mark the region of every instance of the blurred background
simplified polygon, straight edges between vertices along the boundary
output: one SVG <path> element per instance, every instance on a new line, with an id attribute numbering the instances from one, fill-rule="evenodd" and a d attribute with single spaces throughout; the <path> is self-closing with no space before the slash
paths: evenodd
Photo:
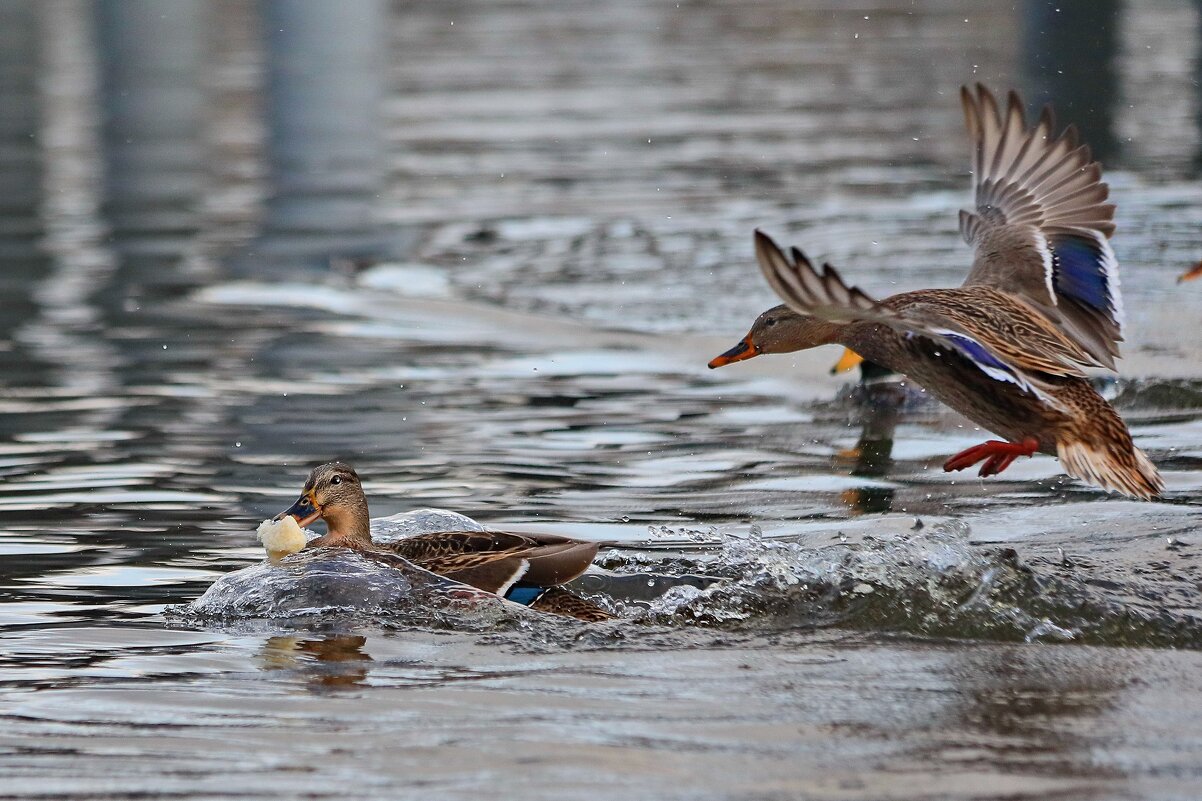
<path id="1" fill-rule="evenodd" d="M 67 718 L 134 726 L 126 768 L 188 712 L 158 696 L 135 722 L 103 688 L 142 679 L 177 692 L 176 676 L 222 675 L 191 687 L 207 710 L 252 694 L 315 691 L 332 670 L 350 686 L 435 686 L 469 721 L 439 733 L 456 760 L 465 736 L 499 775 L 523 773 L 522 753 L 474 740 L 472 699 L 452 692 L 462 678 L 505 674 L 497 714 L 519 716 L 546 699 L 496 653 L 372 635 L 298 641 L 163 629 L 165 605 L 193 600 L 220 574 L 261 560 L 254 524 L 289 505 L 313 464 L 342 457 L 360 469 L 376 515 L 427 505 L 451 508 L 486 521 L 626 542 L 656 536 L 719 550 L 732 532 L 761 532 L 816 547 L 950 520 L 960 536 L 871 569 L 850 557 L 814 586 L 876 589 L 879 606 L 803 614 L 763 592 L 761 565 L 727 619 L 791 634 L 816 624 L 982 639 L 1083 639 L 1105 645 L 1199 645 L 1202 570 L 1188 546 L 1202 473 L 1202 285 L 1174 283 L 1201 255 L 1202 7 L 1188 0 L 933 3 L 814 0 L 397 0 L 0 0 L 0 630 L 11 697 L 22 699 L 0 749 L 13 775 L 85 790 L 104 754 L 65 758 Z M 836 349 L 705 370 L 775 300 L 751 258 L 754 227 L 832 263 L 872 294 L 961 282 L 971 257 L 956 228 L 971 185 L 958 87 L 975 82 L 1021 92 L 1033 113 L 1050 101 L 1102 159 L 1118 210 L 1117 250 L 1130 324 L 1120 379 L 1105 386 L 1167 478 L 1170 504 L 1137 507 L 1061 477 L 1054 459 L 1025 460 L 989 482 L 938 470 L 946 456 L 981 440 L 981 432 L 929 404 L 866 408 L 843 386 L 857 377 L 828 375 Z M 957 771 L 1019 776 L 1006 798 L 1037 797 L 1117 776 L 1140 797 L 1169 797 L 1199 777 L 1197 716 L 1172 701 L 1196 695 L 1197 663 L 1108 652 L 969 652 L 837 638 L 827 656 L 856 678 L 832 688 L 818 662 L 806 667 L 762 638 L 718 658 L 710 689 L 674 698 L 682 720 L 726 720 L 725 694 L 765 699 L 765 721 L 792 703 L 801 735 L 765 728 L 702 746 L 655 729 L 667 708 L 641 707 L 643 696 L 676 692 L 673 657 L 637 656 L 649 686 L 634 690 L 614 678 L 606 713 L 520 731 L 530 742 L 582 745 L 564 758 L 583 766 L 609 745 L 645 735 L 650 759 L 718 793 L 814 791 L 801 774 L 878 756 L 886 740 L 899 750 L 866 787 L 902 793 L 892 771 L 933 771 L 943 792 L 966 798 Z M 180 795 L 212 792 L 242 748 L 219 713 L 199 753 L 181 738 L 160 753 L 193 760 L 177 780 Z M 1000 572 L 1026 589 L 1004 610 L 969 605 Z M 248 787 L 286 794 L 309 786 L 273 762 Z M 621 673 L 600 655 L 556 657 L 571 677 Z M 900 672 L 898 695 L 883 709 L 864 707 L 861 688 Z M 912 733 L 930 722 L 980 747 L 971 757 Z M 815 695 L 800 701 L 776 679 L 740 672 L 765 659 Z M 1004 542 L 1019 548 L 1033 584 L 979 548 Z M 1051 579 L 1079 582 L 1081 602 L 1059 608 L 1043 594 Z M 951 551 L 972 580 L 947 591 L 940 579 Z M 428 777 L 445 792 L 491 786 L 446 774 Z M 949 710 L 922 694 L 930 675 L 946 682 Z M 1139 726 L 1175 712 L 1169 744 Z M 319 704 L 306 724 L 343 726 L 339 713 Z M 696 647 L 691 634 L 660 639 L 665 653 Z M 588 798 L 596 776 L 585 766 L 569 780 Z M 369 739 L 411 728 L 408 718 L 365 731 Z M 159 793 L 165 785 L 129 780 L 113 787 Z M 598 687 L 582 678 L 562 693 L 589 697 Z M 1132 689 L 1146 670 L 1161 677 L 1142 696 Z M 285 683 L 246 685 L 260 670 Z M 398 667 L 430 660 L 434 674 Z M 396 770 L 386 755 L 370 777 Z M 431 770 L 418 752 L 406 770 Z M 625 771 L 630 754 L 605 751 Z M 880 576 L 905 582 L 888 594 Z"/>

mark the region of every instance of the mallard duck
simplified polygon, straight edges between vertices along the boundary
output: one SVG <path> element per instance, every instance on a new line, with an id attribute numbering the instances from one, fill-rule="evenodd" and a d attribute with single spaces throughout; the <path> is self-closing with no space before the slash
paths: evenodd
<path id="1" fill-rule="evenodd" d="M 888 368 L 866 360 L 854 351 L 848 348 L 844 348 L 841 357 L 830 369 L 830 375 L 836 375 L 843 372 L 847 372 L 858 367 L 860 372 L 860 383 L 866 385 L 883 381 L 896 379 L 897 374 Z"/>
<path id="2" fill-rule="evenodd" d="M 300 526 L 307 526 L 320 519 L 326 523 L 328 533 L 308 542 L 305 548 L 340 547 L 395 555 L 438 575 L 494 594 L 539 611 L 567 616 L 590 622 L 611 619 L 611 615 L 599 606 L 559 586 L 585 573 L 597 552 L 598 544 L 553 535 L 474 531 L 449 531 L 415 535 L 390 543 L 373 543 L 367 501 L 358 475 L 350 465 L 334 461 L 312 469 L 299 499 L 275 519 L 293 517 Z"/>
<path id="3" fill-rule="evenodd" d="M 1199 261 L 1192 267 L 1177 278 L 1178 283 L 1194 280 L 1202 276 L 1202 261 Z"/>
<path id="4" fill-rule="evenodd" d="M 1082 367 L 1114 367 L 1123 320 L 1117 262 L 1109 244 L 1114 212 L 1100 169 L 1071 126 L 1057 137 L 1049 108 L 1033 127 L 1026 126 L 1021 99 L 1011 91 L 1004 113 L 988 90 L 978 84 L 975 92 L 963 88 L 962 99 L 972 146 L 976 211 L 961 211 L 961 233 L 977 254 L 967 279 L 961 287 L 908 292 L 877 300 L 845 282 L 830 264 L 818 270 L 798 248 L 787 255 L 762 231 L 755 231 L 756 257 L 767 281 L 785 303 L 762 313 L 742 342 L 709 363 L 717 367 L 764 353 L 785 353 L 838 342 L 872 362 L 908 376 L 956 411 L 1001 436 L 951 457 L 943 467 L 950 472 L 982 462 L 981 477 L 1003 472 L 1017 457 L 1045 453 L 1058 456 L 1067 474 L 1143 500 L 1162 493 L 1163 481 L 1151 461 L 1134 443 L 1120 416 L 1088 383 Z"/>

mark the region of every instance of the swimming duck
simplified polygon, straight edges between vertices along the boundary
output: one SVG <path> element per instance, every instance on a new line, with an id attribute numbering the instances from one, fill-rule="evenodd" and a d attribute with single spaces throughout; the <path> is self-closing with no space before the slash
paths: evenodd
<path id="1" fill-rule="evenodd" d="M 962 101 L 972 146 L 976 211 L 961 211 L 961 233 L 977 252 L 968 277 L 960 288 L 918 290 L 876 300 L 857 288 L 848 286 L 830 264 L 819 269 L 796 247 L 787 255 L 764 232 L 755 231 L 756 258 L 769 284 L 785 302 L 761 314 L 741 342 L 709 363 L 711 369 L 766 353 L 785 353 L 838 342 L 870 361 L 910 377 L 947 405 L 1002 437 L 958 453 L 944 464 L 945 471 L 960 470 L 983 461 L 979 476 L 999 474 L 1017 458 L 1040 452 L 1058 456 L 1067 474 L 1143 500 L 1163 492 L 1163 481 L 1151 461 L 1134 443 L 1120 416 L 1088 383 L 1082 367 L 1114 367 L 1123 320 L 1117 261 L 1109 244 L 1114 212 L 1100 169 L 1071 126 L 1057 137 L 1049 108 L 1032 128 L 1025 124 L 1022 101 L 1011 91 L 1004 113 L 988 90 L 978 84 L 975 92 L 962 88 Z"/>
<path id="2" fill-rule="evenodd" d="M 599 545 L 555 535 L 473 531 L 449 531 L 415 535 L 390 543 L 374 543 L 371 537 L 369 508 L 358 475 L 350 465 L 335 461 L 312 469 L 299 499 L 275 519 L 291 517 L 302 527 L 321 519 L 327 524 L 327 533 L 306 543 L 306 548 L 345 547 L 363 551 L 393 554 L 441 576 L 495 594 L 538 611 L 572 617 L 589 622 L 611 619 L 611 615 L 599 606 L 559 586 L 586 572 L 597 552 Z"/>

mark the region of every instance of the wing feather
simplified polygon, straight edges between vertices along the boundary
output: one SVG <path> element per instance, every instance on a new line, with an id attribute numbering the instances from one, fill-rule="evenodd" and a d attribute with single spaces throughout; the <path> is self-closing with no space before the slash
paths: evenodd
<path id="1" fill-rule="evenodd" d="M 1010 91 L 1003 109 L 990 91 L 978 83 L 974 90 L 963 86 L 961 96 L 970 143 L 976 210 L 961 212 L 960 232 L 977 253 L 964 286 L 987 286 L 1006 291 L 1028 301 L 1090 354 L 1092 363 L 1113 368 L 1124 321 L 1117 262 L 1106 240 L 1114 233 L 1114 205 L 1108 202 L 1109 188 L 1102 180 L 1102 169 L 1072 124 L 1057 136 L 1051 108 L 1045 108 L 1034 126 L 1027 126 L 1020 96 Z"/>

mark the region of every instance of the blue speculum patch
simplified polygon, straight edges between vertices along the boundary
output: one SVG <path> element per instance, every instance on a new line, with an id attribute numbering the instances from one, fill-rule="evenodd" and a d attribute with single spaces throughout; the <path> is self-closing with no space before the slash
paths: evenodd
<path id="1" fill-rule="evenodd" d="M 1049 244 L 1053 253 L 1053 279 L 1058 292 L 1100 311 L 1108 309 L 1108 281 L 1103 265 L 1103 254 L 1097 242 L 1090 239 L 1074 236 L 1061 236 L 1052 239 Z"/>
<path id="2" fill-rule="evenodd" d="M 1013 375 L 1014 371 L 1012 367 L 999 359 L 991 353 L 982 345 L 969 337 L 953 333 L 948 331 L 945 335 L 960 350 L 971 359 L 979 364 L 1002 370 Z"/>
<path id="3" fill-rule="evenodd" d="M 506 599 L 516 603 L 529 606 L 543 593 L 544 588 L 540 587 L 529 587 L 517 586 L 509 590 L 505 596 Z"/>

